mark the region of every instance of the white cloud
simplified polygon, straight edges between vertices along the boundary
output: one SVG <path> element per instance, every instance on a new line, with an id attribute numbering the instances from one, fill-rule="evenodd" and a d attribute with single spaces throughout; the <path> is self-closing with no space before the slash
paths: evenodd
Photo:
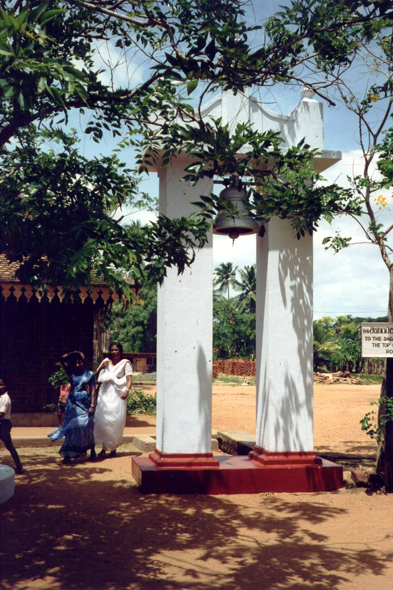
<path id="1" fill-rule="evenodd" d="M 326 251 L 321 242 L 326 235 L 332 235 L 332 228 L 339 226 L 344 236 L 344 230 L 348 230 L 347 235 L 355 235 L 357 228 L 351 233 L 350 223 L 344 221 L 336 222 L 330 226 L 324 221 L 321 225 L 321 229 L 314 235 L 314 314 L 315 318 L 348 314 L 360 316 L 380 316 L 386 313 L 388 298 L 388 272 L 382 261 L 378 250 L 375 246 L 369 245 L 352 246 L 336 254 L 330 251 Z"/>

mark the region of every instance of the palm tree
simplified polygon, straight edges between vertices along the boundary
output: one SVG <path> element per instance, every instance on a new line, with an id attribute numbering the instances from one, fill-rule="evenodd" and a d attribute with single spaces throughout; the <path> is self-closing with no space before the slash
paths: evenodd
<path id="1" fill-rule="evenodd" d="M 314 371 L 316 371 L 323 367 L 323 363 L 330 364 L 333 355 L 338 353 L 341 348 L 337 341 L 337 337 L 334 332 L 332 318 L 325 317 L 321 319 L 313 321 L 313 340 L 314 362 Z"/>
<path id="2" fill-rule="evenodd" d="M 227 263 L 221 263 L 215 270 L 215 278 L 213 282 L 213 286 L 218 287 L 218 291 L 222 292 L 226 290 L 228 299 L 229 299 L 229 286 L 235 287 L 236 281 L 236 277 L 237 267 L 233 267 L 233 263 L 229 262 Z"/>
<path id="3" fill-rule="evenodd" d="M 239 270 L 240 277 L 240 281 L 236 280 L 234 288 L 241 293 L 237 297 L 238 308 L 240 312 L 243 312 L 248 305 L 250 313 L 255 313 L 256 303 L 256 264 L 249 266 L 245 266 L 243 270 Z"/>

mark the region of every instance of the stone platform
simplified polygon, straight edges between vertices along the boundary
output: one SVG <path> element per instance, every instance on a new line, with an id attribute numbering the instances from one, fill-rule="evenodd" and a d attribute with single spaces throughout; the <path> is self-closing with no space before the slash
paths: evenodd
<path id="1" fill-rule="evenodd" d="M 173 460 L 166 466 L 160 466 L 149 457 L 132 457 L 132 474 L 143 493 L 170 493 L 174 494 L 195 493 L 216 495 L 223 494 L 250 494 L 268 492 L 320 492 L 333 491 L 343 487 L 343 471 L 341 467 L 325 459 L 320 459 L 314 464 L 263 464 L 247 456 L 214 456 L 211 466 L 192 466 L 189 461 L 182 466 L 176 467 Z"/>

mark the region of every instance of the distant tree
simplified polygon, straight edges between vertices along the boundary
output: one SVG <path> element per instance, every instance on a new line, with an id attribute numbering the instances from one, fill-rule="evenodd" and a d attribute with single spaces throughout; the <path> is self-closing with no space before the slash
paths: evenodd
<path id="1" fill-rule="evenodd" d="M 345 370 L 353 372 L 360 372 L 362 366 L 360 332 L 360 323 L 365 319 L 359 318 L 360 321 L 356 321 L 350 316 L 340 316 L 335 319 L 329 317 L 325 317 L 315 321 L 313 325 L 314 331 L 314 370 L 319 370 L 323 369 L 332 371 Z"/>
<path id="2" fill-rule="evenodd" d="M 354 339 L 347 338 L 338 340 L 338 349 L 333 352 L 331 359 L 332 364 L 336 370 L 344 370 L 352 372 L 357 372 L 359 364 L 361 360 L 361 347 L 360 338 Z"/>
<path id="3" fill-rule="evenodd" d="M 249 266 L 245 266 L 244 269 L 239 269 L 240 280 L 236 280 L 234 287 L 236 291 L 240 291 L 240 294 L 236 297 L 239 311 L 244 311 L 247 307 L 250 312 L 255 314 L 256 306 L 256 264 Z"/>
<path id="4" fill-rule="evenodd" d="M 229 286 L 236 287 L 236 278 L 237 266 L 234 268 L 233 263 L 229 262 L 227 263 L 222 263 L 216 268 L 214 272 L 215 276 L 213 283 L 213 285 L 217 287 L 219 292 L 227 291 L 227 299 L 229 300 Z"/>
<path id="5" fill-rule="evenodd" d="M 214 297 L 213 312 L 213 342 L 214 358 L 233 358 L 231 357 L 246 358 L 255 357 L 255 340 L 256 336 L 255 327 L 255 314 L 240 312 L 236 307 L 236 302 L 233 298 L 229 300 L 219 295 Z"/>
<path id="6" fill-rule="evenodd" d="M 313 340 L 314 362 L 314 371 L 327 370 L 331 369 L 331 364 L 332 356 L 339 348 L 339 346 L 334 328 L 334 319 L 329 317 L 325 317 L 313 322 Z"/>
<path id="7" fill-rule="evenodd" d="M 136 302 L 125 309 L 123 303 L 119 302 L 113 306 L 105 321 L 106 330 L 110 332 L 111 340 L 121 342 L 125 352 L 156 352 L 157 314 L 157 288 L 156 284 L 146 284 L 140 289 Z"/>

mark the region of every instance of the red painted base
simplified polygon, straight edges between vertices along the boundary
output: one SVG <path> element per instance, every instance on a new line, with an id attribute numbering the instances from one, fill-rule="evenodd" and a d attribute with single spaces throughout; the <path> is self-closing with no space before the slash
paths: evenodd
<path id="1" fill-rule="evenodd" d="M 162 469 L 188 469 L 193 468 L 216 469 L 219 467 L 219 463 L 217 459 L 215 459 L 212 453 L 184 454 L 175 454 L 163 453 L 156 448 L 153 453 L 149 454 L 149 459 L 158 467 Z"/>
<path id="2" fill-rule="evenodd" d="M 254 460 L 264 465 L 284 465 L 288 466 L 295 465 L 322 465 L 322 459 L 317 456 L 315 452 L 271 452 L 257 446 L 255 446 L 252 451 L 248 454 L 249 458 Z"/>
<path id="3" fill-rule="evenodd" d="M 205 467 L 195 464 L 191 466 L 170 466 L 160 467 L 148 457 L 138 457 L 132 459 L 132 474 L 142 492 L 149 493 L 168 493 L 179 494 L 190 493 L 213 494 L 248 494 L 266 492 L 309 492 L 337 490 L 343 486 L 343 471 L 341 467 L 327 460 L 318 458 L 318 463 L 305 462 L 301 463 L 280 461 L 273 464 L 263 463 L 246 456 L 217 456 L 213 458 L 219 465 L 215 467 L 209 466 Z"/>

